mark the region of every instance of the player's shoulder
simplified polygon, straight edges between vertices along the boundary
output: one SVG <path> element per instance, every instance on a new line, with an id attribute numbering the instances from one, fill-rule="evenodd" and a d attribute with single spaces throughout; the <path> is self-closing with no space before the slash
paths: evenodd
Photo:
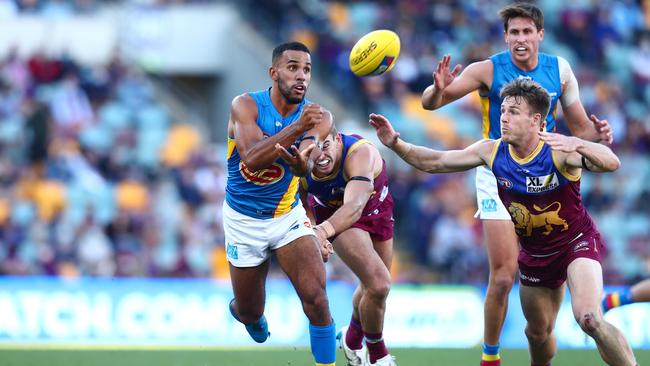
<path id="1" fill-rule="evenodd" d="M 248 93 L 243 93 L 233 98 L 231 105 L 231 111 L 240 113 L 253 111 L 257 112 L 257 104 L 253 97 Z"/>
<path id="2" fill-rule="evenodd" d="M 491 72 L 494 66 L 494 64 L 491 58 L 487 58 L 487 59 L 476 61 L 468 65 L 465 70 L 466 72 L 468 71 L 479 74 L 487 72 Z"/>
<path id="3" fill-rule="evenodd" d="M 369 140 L 357 135 L 341 135 L 348 137 L 348 151 L 346 159 L 346 163 L 351 162 L 362 161 L 366 162 L 380 152 L 373 143 Z"/>

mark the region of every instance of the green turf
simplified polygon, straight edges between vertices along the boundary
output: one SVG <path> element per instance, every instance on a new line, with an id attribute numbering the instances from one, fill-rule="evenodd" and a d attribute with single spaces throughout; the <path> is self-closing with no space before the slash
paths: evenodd
<path id="1" fill-rule="evenodd" d="M 307 348 L 271 349 L 261 347 L 239 350 L 228 349 L 166 350 L 162 351 L 148 350 L 16 350 L 0 349 L 0 366 L 31 366 L 35 365 L 60 366 L 78 365 L 89 366 L 246 366 L 271 366 L 314 365 L 311 356 Z M 479 348 L 471 349 L 394 349 L 393 353 L 397 358 L 399 366 L 465 366 L 478 366 Z M 560 350 L 554 361 L 552 366 L 587 365 L 591 366 L 604 365 L 596 350 Z M 502 350 L 503 365 L 528 365 L 528 356 L 526 350 Z M 636 350 L 635 354 L 640 365 L 650 364 L 650 350 Z M 344 365 L 343 355 L 339 352 L 337 365 Z"/>

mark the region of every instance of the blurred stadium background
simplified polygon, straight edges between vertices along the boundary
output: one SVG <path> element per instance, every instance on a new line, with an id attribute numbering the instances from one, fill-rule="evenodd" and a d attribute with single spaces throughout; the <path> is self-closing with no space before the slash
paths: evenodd
<path id="1" fill-rule="evenodd" d="M 287 40 L 301 40 L 313 50 L 314 74 L 308 97 L 333 111 L 339 129 L 375 139 L 366 122 L 369 111 L 385 114 L 409 141 L 439 148 L 462 148 L 480 137 L 480 105 L 475 94 L 433 113 L 420 107 L 420 94 L 430 82 L 435 62 L 446 53 L 465 66 L 504 48 L 502 25 L 496 13 L 505 2 L 404 0 L 400 1 L 242 0 L 238 1 L 178 0 L 0 0 L 0 275 L 0 364 L 56 364 L 56 354 L 46 353 L 42 359 L 27 350 L 55 348 L 81 349 L 139 345 L 144 350 L 181 346 L 195 350 L 218 347 L 211 360 L 165 356 L 141 364 L 248 364 L 247 357 L 225 362 L 225 351 L 252 345 L 242 326 L 231 319 L 225 306 L 231 295 L 220 220 L 225 183 L 225 134 L 230 101 L 237 94 L 267 87 L 272 46 Z M 609 120 L 614 130 L 614 150 L 621 156 L 622 168 L 614 174 L 583 176 L 583 198 L 610 247 L 604 265 L 605 283 L 610 286 L 628 285 L 650 275 L 650 0 L 561 1 L 542 0 L 546 32 L 541 49 L 568 59 L 581 85 L 581 98 L 588 112 Z M 396 255 L 386 323 L 387 343 L 392 347 L 453 348 L 477 347 L 482 337 L 482 298 L 487 277 L 487 265 L 479 220 L 475 220 L 474 173 L 435 175 L 418 174 L 385 150 L 396 207 Z M 270 275 L 267 312 L 272 334 L 269 346 L 307 346 L 307 324 L 295 294 L 276 268 Z M 402 50 L 395 69 L 383 77 L 359 79 L 348 71 L 348 50 L 366 31 L 391 28 L 401 36 Z M 649 361 L 650 305 L 638 304 L 613 311 L 606 316 L 627 334 L 641 361 Z M 345 324 L 349 318 L 354 277 L 335 257 L 328 265 L 328 291 L 337 324 Z M 519 349 L 520 364 L 526 363 L 524 322 L 515 288 L 501 346 Z M 574 322 L 569 307 L 563 306 L 557 323 L 561 348 L 594 348 Z M 296 362 L 288 352 L 268 364 L 308 363 L 308 352 L 301 348 Z M 397 351 L 406 364 L 427 364 L 425 353 Z M 113 364 L 110 356 L 85 359 L 78 364 Z M 577 360 L 596 355 L 594 350 L 576 354 Z M 481 355 L 477 349 L 472 352 L 471 365 Z"/>

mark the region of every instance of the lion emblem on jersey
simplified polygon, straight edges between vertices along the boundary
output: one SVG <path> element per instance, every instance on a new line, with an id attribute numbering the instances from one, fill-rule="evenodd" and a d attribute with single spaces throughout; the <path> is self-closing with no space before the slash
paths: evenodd
<path id="1" fill-rule="evenodd" d="M 562 232 L 568 229 L 568 223 L 558 215 L 561 208 L 561 203 L 556 201 L 541 209 L 538 205 L 533 205 L 533 208 L 540 213 L 532 213 L 522 204 L 516 202 L 512 202 L 508 209 L 509 212 L 515 224 L 515 229 L 519 235 L 531 236 L 533 229 L 542 227 L 546 228 L 542 235 L 549 235 L 553 230 L 553 225 L 563 226 Z M 557 205 L 557 209 L 552 211 L 548 211 L 553 205 Z"/>

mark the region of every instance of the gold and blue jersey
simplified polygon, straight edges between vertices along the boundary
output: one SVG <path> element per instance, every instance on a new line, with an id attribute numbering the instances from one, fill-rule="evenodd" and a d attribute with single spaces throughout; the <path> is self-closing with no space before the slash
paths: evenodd
<path id="1" fill-rule="evenodd" d="M 483 138 L 488 139 L 497 139 L 501 137 L 500 122 L 500 112 L 502 100 L 499 95 L 502 87 L 507 83 L 517 78 L 527 78 L 535 81 L 548 91 L 551 99 L 550 109 L 546 119 L 546 127 L 547 131 L 555 131 L 555 119 L 557 103 L 562 94 L 562 89 L 558 58 L 554 56 L 543 53 L 539 53 L 537 67 L 530 71 L 524 71 L 517 67 L 512 61 L 511 55 L 510 51 L 505 51 L 489 57 L 493 64 L 493 80 L 488 95 L 481 97 L 481 104 L 483 119 Z"/>
<path id="2" fill-rule="evenodd" d="M 291 173 L 289 165 L 279 158 L 268 166 L 254 173 L 245 167 L 237 150 L 236 141 L 233 136 L 228 136 L 227 161 L 228 174 L 225 198 L 228 205 L 239 213 L 255 218 L 264 219 L 281 216 L 287 213 L 299 203 L 298 186 L 300 180 Z M 270 96 L 270 89 L 248 93 L 255 100 L 258 110 L 258 116 L 256 121 L 265 139 L 278 133 L 284 128 L 298 120 L 302 112 L 304 105 L 311 102 L 303 100 L 292 114 L 282 117 L 272 103 Z"/>
<path id="3" fill-rule="evenodd" d="M 527 158 L 518 158 L 510 145 L 498 139 L 492 157 L 491 168 L 496 178 L 499 196 L 511 216 L 522 247 L 530 254 L 544 255 L 557 250 L 576 239 L 595 230 L 595 225 L 582 204 L 580 193 L 580 176 L 571 174 L 558 164 L 551 148 L 541 140 L 535 150 Z"/>

